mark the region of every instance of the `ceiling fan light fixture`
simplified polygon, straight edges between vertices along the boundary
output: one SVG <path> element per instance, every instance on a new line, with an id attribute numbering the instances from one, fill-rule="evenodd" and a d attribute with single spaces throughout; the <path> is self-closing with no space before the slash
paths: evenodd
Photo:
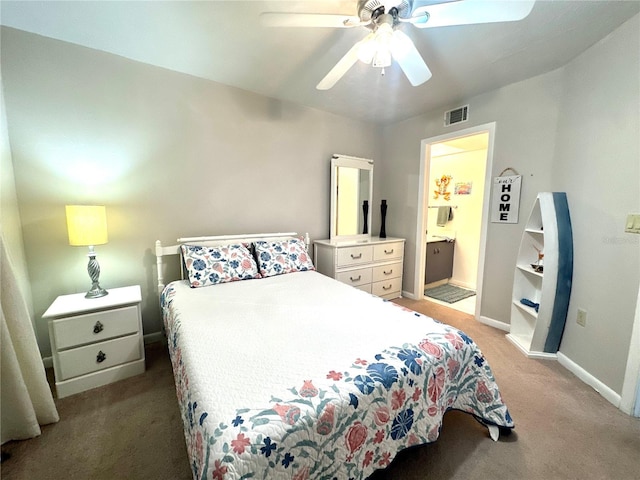
<path id="1" fill-rule="evenodd" d="M 391 25 L 387 23 L 383 23 L 378 26 L 375 32 L 374 42 L 370 42 L 375 45 L 375 53 L 372 60 L 372 66 L 379 68 L 390 67 L 392 58 L 391 53 L 391 49 L 393 38 L 393 29 Z"/>
<path id="2" fill-rule="evenodd" d="M 358 50 L 358 58 L 362 63 L 370 64 L 376 54 L 376 43 L 371 39 L 368 41 L 366 41 L 361 44 Z"/>
<path id="3" fill-rule="evenodd" d="M 383 68 L 391 66 L 391 52 L 387 49 L 378 49 L 375 54 L 372 61 L 372 66 L 378 68 Z"/>

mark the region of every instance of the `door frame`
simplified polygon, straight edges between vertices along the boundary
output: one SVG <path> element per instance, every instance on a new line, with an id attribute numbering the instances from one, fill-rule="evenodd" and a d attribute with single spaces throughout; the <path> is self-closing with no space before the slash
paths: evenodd
<path id="1" fill-rule="evenodd" d="M 640 352 L 632 347 L 640 342 L 640 288 L 639 288 L 636 306 L 635 317 L 631 337 L 629 353 L 625 373 L 619 407 L 626 414 L 636 417 L 640 417 Z"/>
<path id="2" fill-rule="evenodd" d="M 474 317 L 479 321 L 482 292 L 482 287 L 485 258 L 487 231 L 488 227 L 494 145 L 496 122 L 484 124 L 421 140 L 421 152 L 419 176 L 418 205 L 415 238 L 416 252 L 415 256 L 416 260 L 413 297 L 419 300 L 424 298 L 424 277 L 425 279 L 427 209 L 425 208 L 426 198 L 429 190 L 428 186 L 432 144 L 483 133 L 489 133 L 485 171 L 485 179 L 480 239 L 476 285 L 476 303 Z"/>

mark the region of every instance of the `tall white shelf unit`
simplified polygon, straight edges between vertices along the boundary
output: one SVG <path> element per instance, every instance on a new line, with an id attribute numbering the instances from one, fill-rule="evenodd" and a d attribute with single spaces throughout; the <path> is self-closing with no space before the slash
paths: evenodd
<path id="1" fill-rule="evenodd" d="M 573 245 L 571 224 L 566 194 L 562 192 L 544 192 L 538 194 L 523 233 L 515 268 L 512 295 L 510 332 L 507 337 L 521 352 L 531 358 L 556 359 L 566 320 L 572 283 L 573 261 Z M 538 250 L 544 252 L 543 271 L 536 271 L 533 267 L 538 261 Z M 538 310 L 522 303 L 523 298 L 539 305 Z"/>

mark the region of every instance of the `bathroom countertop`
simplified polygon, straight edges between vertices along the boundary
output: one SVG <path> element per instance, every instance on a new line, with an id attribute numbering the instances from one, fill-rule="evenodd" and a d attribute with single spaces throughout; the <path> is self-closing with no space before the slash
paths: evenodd
<path id="1" fill-rule="evenodd" d="M 453 233 L 447 232 L 441 234 L 427 235 L 427 239 L 426 242 L 429 243 L 444 241 L 451 241 L 451 242 L 455 241 L 455 234 Z"/>

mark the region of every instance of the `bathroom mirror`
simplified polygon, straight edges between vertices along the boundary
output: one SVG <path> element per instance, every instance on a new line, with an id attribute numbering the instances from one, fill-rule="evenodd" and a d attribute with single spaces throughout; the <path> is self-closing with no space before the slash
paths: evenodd
<path id="1" fill-rule="evenodd" d="M 373 173 L 373 160 L 338 155 L 334 155 L 331 160 L 331 206 L 330 239 L 363 239 L 370 238 L 372 209 Z"/>

